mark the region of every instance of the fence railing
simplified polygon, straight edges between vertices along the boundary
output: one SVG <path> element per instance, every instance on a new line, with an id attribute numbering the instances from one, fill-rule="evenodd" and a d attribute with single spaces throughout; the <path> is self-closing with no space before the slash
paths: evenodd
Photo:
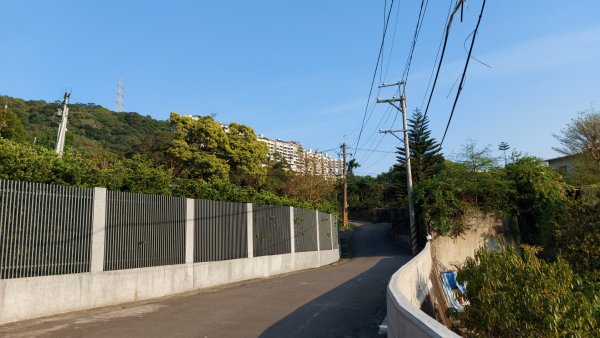
<path id="1" fill-rule="evenodd" d="M 254 256 L 259 256 L 283 254 L 291 252 L 290 211 L 290 207 L 276 206 L 253 206 L 253 230 Z"/>
<path id="2" fill-rule="evenodd" d="M 88 272 L 90 268 L 90 240 L 92 225 L 92 189 L 87 189 L 35 183 L 0 180 L 0 278 L 4 279 Z"/>
<path id="3" fill-rule="evenodd" d="M 185 263 L 185 228 L 186 202 L 185 198 L 109 191 L 107 192 L 105 256 L 104 265 L 104 271 L 178 264 Z"/>
<path id="4" fill-rule="evenodd" d="M 296 252 L 318 251 L 317 234 L 317 219 L 315 211 L 313 210 L 298 208 L 293 208 L 294 218 L 294 228 L 295 232 L 294 236 L 295 240 L 295 248 Z"/>
<path id="5" fill-rule="evenodd" d="M 319 239 L 320 247 L 319 245 L 320 250 L 332 250 L 332 224 L 331 215 L 323 212 L 319 212 L 318 214 L 319 221 L 318 219 L 319 225 Z"/>
<path id="6" fill-rule="evenodd" d="M 319 211 L 281 206 L 264 206 L 251 204 L 188 199 L 177 197 L 107 191 L 103 188 L 82 188 L 34 183 L 0 180 L 0 279 L 5 279 L 115 270 L 215 261 L 261 256 L 337 249 L 337 217 Z"/>
<path id="7" fill-rule="evenodd" d="M 240 203 L 202 200 L 195 200 L 195 211 L 194 224 L 195 228 L 194 255 L 194 262 L 203 262 L 225 260 L 240 258 L 244 258 L 248 256 L 247 242 L 247 212 L 245 209 L 245 204 Z"/>

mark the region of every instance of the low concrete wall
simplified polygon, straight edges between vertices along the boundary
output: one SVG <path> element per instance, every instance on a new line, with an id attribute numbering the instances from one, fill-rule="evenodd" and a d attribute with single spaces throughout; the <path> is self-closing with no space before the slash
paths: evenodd
<path id="1" fill-rule="evenodd" d="M 463 263 L 467 257 L 472 257 L 477 249 L 483 246 L 490 248 L 498 247 L 497 233 L 498 229 L 503 227 L 502 221 L 492 217 L 484 217 L 480 215 L 474 215 L 468 222 L 472 228 L 460 236 L 455 238 L 441 236 L 428 243 L 422 251 L 393 275 L 388 286 L 387 297 L 388 337 L 460 337 L 443 325 L 420 310 L 420 306 L 432 288 L 430 276 L 434 259 L 450 269 Z"/>
<path id="2" fill-rule="evenodd" d="M 420 310 L 420 306 L 428 294 L 431 287 L 430 274 L 432 266 L 432 261 L 430 243 L 428 243 L 420 253 L 407 263 L 392 276 L 387 289 L 387 305 L 388 337 L 460 337 L 443 325 Z"/>
<path id="3" fill-rule="evenodd" d="M 326 250 L 328 251 L 296 253 L 248 258 L 223 261 L 186 264 L 136 269 L 26 278 L 0 280 L 0 325 L 12 322 L 56 314 L 160 297 L 220 285 L 252 279 L 267 277 L 279 274 L 331 264 L 339 260 L 339 250 Z"/>

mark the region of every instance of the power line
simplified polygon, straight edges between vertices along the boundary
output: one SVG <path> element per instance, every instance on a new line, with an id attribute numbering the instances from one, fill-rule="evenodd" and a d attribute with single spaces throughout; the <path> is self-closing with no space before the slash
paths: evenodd
<path id="1" fill-rule="evenodd" d="M 462 91 L 466 74 L 474 45 L 481 20 L 484 9 L 485 8 L 486 0 L 483 0 L 482 6 L 474 32 L 469 51 L 462 75 L 462 76 L 457 92 L 453 105 L 450 116 L 447 123 L 442 139 L 440 143 L 440 147 L 443 143 L 445 138 L 450 124 L 459 98 Z"/>
<path id="2" fill-rule="evenodd" d="M 393 154 L 397 152 L 393 151 L 386 151 L 375 149 L 355 148 L 357 149 L 348 147 L 348 149 L 351 149 L 363 151 L 368 151 L 380 153 Z"/>
<path id="3" fill-rule="evenodd" d="M 399 19 L 400 11 L 400 5 L 398 5 L 395 17 L 394 28 L 392 38 L 391 46 L 389 54 L 390 56 L 388 59 L 386 67 L 385 73 L 383 76 L 383 81 L 380 76 L 380 82 L 382 82 L 386 80 L 389 69 L 390 63 L 392 59 L 391 54 L 392 56 L 395 44 L 395 40 L 397 29 Z"/>
<path id="4" fill-rule="evenodd" d="M 422 0 L 419 13 L 417 22 L 408 58 L 405 67 L 401 81 L 405 83 L 404 91 L 406 87 L 406 83 L 410 69 L 416 45 L 424 19 L 428 4 L 428 0 Z"/>
<path id="5" fill-rule="evenodd" d="M 449 35 L 450 29 L 454 16 L 458 10 L 463 4 L 465 0 L 458 0 L 455 7 L 450 16 L 446 27 L 445 36 L 441 54 L 437 68 L 437 70 L 428 101 L 424 114 L 425 118 L 427 115 L 428 111 L 438 78 L 445 53 L 446 48 Z"/>
<path id="6" fill-rule="evenodd" d="M 369 92 L 368 99 L 366 104 L 364 113 L 358 138 L 357 137 L 356 148 L 360 144 L 360 140 L 363 132 L 367 115 L 369 105 L 372 94 L 373 89 L 377 73 L 382 56 L 384 45 L 385 38 L 389 21 L 394 3 L 394 0 L 391 0 L 390 8 L 389 8 L 386 21 L 385 22 L 383 30 L 383 34 L 378 56 L 375 69 L 373 75 Z M 356 156 L 353 154 L 353 158 Z"/>
<path id="7" fill-rule="evenodd" d="M 390 108 L 388 107 L 386 111 L 382 114 L 380 119 L 378 123 L 375 128 L 375 132 L 374 130 L 363 144 L 365 147 L 370 148 L 377 148 L 381 140 L 377 141 L 377 136 L 380 136 L 379 135 L 376 131 L 385 125 L 389 119 L 392 112 Z M 368 153 L 364 155 L 365 157 L 363 161 L 365 161 L 370 157 L 370 153 Z M 378 144 L 374 146 L 375 142 L 376 143 Z"/>
<path id="8" fill-rule="evenodd" d="M 434 60 L 432 69 L 428 83 L 428 84 L 424 93 L 422 101 L 420 105 L 420 109 L 421 111 L 425 101 L 426 97 L 427 99 L 427 94 L 429 91 L 430 86 L 432 82 L 436 67 L 435 67 L 438 61 L 438 59 L 440 55 L 440 51 L 444 40 L 445 30 L 446 25 L 444 24 L 442 31 L 442 33 L 436 54 L 436 56 Z M 449 1 L 449 6 L 447 16 L 445 23 L 447 22 L 450 16 L 452 9 L 452 0 Z"/>
<path id="9" fill-rule="evenodd" d="M 473 59 L 482 65 L 483 65 L 489 68 L 493 68 L 493 67 L 483 62 L 477 58 L 473 56 L 471 56 Z M 466 47 L 466 43 L 469 38 L 470 37 L 471 37 L 474 32 L 473 30 L 467 37 L 464 41 L 463 43 L 463 47 L 466 52 L 468 52 L 467 48 Z"/>

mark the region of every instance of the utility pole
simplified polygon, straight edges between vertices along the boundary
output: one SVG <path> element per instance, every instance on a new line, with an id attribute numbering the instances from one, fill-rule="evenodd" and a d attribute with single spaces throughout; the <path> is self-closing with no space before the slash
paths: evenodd
<path id="1" fill-rule="evenodd" d="M 65 138 L 66 134 L 68 117 L 68 105 L 70 93 L 65 92 L 63 102 L 63 108 L 58 110 L 57 115 L 62 116 L 61 124 L 59 126 L 55 150 L 58 157 L 62 157 L 64 149 Z"/>
<path id="2" fill-rule="evenodd" d="M 393 97 L 390 99 L 382 99 L 384 100 L 377 99 L 377 103 L 388 103 L 401 112 L 403 120 L 403 128 L 406 163 L 407 185 L 407 193 L 409 208 L 409 214 L 411 234 L 411 246 L 413 255 L 417 255 L 418 247 L 417 233 L 414 209 L 412 176 L 410 156 L 410 147 L 408 137 L 406 110 L 406 102 L 404 94 L 400 90 L 400 86 L 405 83 L 401 81 L 393 84 L 381 84 L 379 88 L 394 86 L 398 86 L 398 92 L 401 93 L 399 98 Z M 381 130 L 378 132 L 386 134 L 389 133 L 401 141 L 403 141 L 394 133 L 400 130 Z M 395 104 L 395 102 L 400 102 L 400 107 Z"/>
<path id="3" fill-rule="evenodd" d="M 346 145 L 344 142 L 341 147 L 342 147 L 343 155 L 343 229 L 347 228 L 348 224 L 348 212 L 347 191 L 347 168 L 346 155 L 347 157 L 346 149 Z"/>

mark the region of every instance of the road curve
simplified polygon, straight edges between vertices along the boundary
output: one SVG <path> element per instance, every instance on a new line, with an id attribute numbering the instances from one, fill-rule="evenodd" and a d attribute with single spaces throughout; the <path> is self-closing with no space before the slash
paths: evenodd
<path id="1" fill-rule="evenodd" d="M 251 281 L 231 286 L 125 305 L 80 312 L 0 326 L 0 335 L 19 337 L 51 336 L 62 337 L 167 337 L 173 336 L 188 337 L 369 337 L 376 336 L 379 324 L 385 315 L 385 290 L 390 277 L 397 269 L 410 259 L 410 253 L 394 245 L 388 237 L 389 225 L 365 223 L 356 230 L 352 240 L 353 258 L 343 260 L 330 266 L 264 279 Z"/>

